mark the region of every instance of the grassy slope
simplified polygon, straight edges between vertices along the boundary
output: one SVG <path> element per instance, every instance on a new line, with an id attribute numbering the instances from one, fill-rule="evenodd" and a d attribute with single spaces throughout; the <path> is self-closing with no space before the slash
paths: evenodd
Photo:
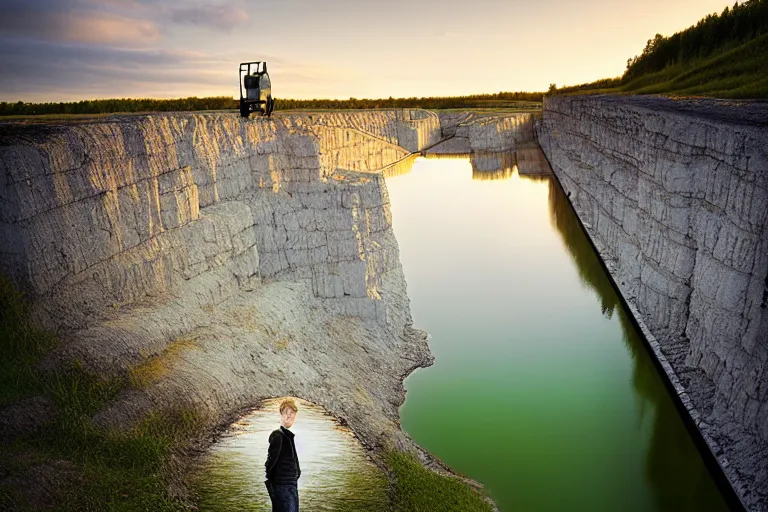
<path id="1" fill-rule="evenodd" d="M 768 98 L 768 33 L 731 50 L 712 57 L 704 61 L 681 66 L 674 66 L 636 79 L 621 87 L 622 91 L 646 94 L 651 93 L 671 93 L 687 95 L 706 95 L 727 98 Z"/>
<path id="2" fill-rule="evenodd" d="M 768 40 L 768 33 L 737 47 L 704 60 L 680 65 L 670 66 L 660 71 L 641 76 L 621 86 L 609 87 L 601 87 L 600 81 L 580 86 L 566 87 L 557 90 L 558 94 L 568 93 L 587 94 L 606 93 L 623 94 L 644 94 L 693 95 L 735 99 L 756 98 L 768 98 Z"/>
<path id="3" fill-rule="evenodd" d="M 108 378 L 90 374 L 77 365 L 59 371 L 43 374 L 35 370 L 36 363 L 57 344 L 56 338 L 30 323 L 23 298 L 4 277 L 0 276 L 0 366 L 0 408 L 16 403 L 30 397 L 44 397 L 53 407 L 53 415 L 41 430 L 0 442 L 0 510 L 30 510 L 34 507 L 19 492 L 19 487 L 38 496 L 53 493 L 56 510 L 78 511 L 137 510 L 178 510 L 177 501 L 166 491 L 169 472 L 168 462 L 170 454 L 193 430 L 196 420 L 191 413 L 182 412 L 164 417 L 153 414 L 129 432 L 110 432 L 97 429 L 91 422 L 91 416 L 111 402 L 126 385 L 123 379 Z M 29 468 L 47 472 L 54 481 L 49 488 L 33 489 L 26 482 Z"/>

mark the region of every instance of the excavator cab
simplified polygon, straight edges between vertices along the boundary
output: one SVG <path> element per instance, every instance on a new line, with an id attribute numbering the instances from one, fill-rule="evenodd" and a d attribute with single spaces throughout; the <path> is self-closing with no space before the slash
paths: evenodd
<path id="1" fill-rule="evenodd" d="M 270 116 L 274 108 L 274 100 L 271 94 L 271 82 L 267 70 L 267 62 L 256 61 L 241 63 L 239 69 L 239 82 L 240 96 L 239 107 L 240 115 L 245 118 L 249 117 L 251 112 L 258 112 L 265 116 Z"/>

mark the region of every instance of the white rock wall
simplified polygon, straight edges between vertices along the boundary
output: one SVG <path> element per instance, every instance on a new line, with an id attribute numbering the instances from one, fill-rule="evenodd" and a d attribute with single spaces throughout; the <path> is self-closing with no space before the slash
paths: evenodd
<path id="1" fill-rule="evenodd" d="M 472 151 L 479 151 L 498 152 L 515 150 L 518 145 L 533 141 L 533 118 L 531 114 L 525 113 L 521 114 L 508 114 L 495 116 L 477 117 L 466 123 L 457 126 L 456 137 L 468 137 Z"/>
<path id="2" fill-rule="evenodd" d="M 554 97 L 545 100 L 543 120 L 539 127 L 539 141 L 582 221 L 598 240 L 626 299 L 635 306 L 663 349 L 669 353 L 684 348 L 682 357 L 669 356 L 677 372 L 700 368 L 715 385 L 714 403 L 695 405 L 711 414 L 704 420 L 715 425 L 714 437 L 719 438 L 746 481 L 768 483 L 768 463 L 763 456 L 755 463 L 753 452 L 768 439 L 768 318 L 765 311 L 768 280 L 768 125 L 755 120 L 747 105 L 731 107 L 714 102 L 688 103 L 674 100 L 604 97 Z M 725 435 L 734 428 L 742 433 Z"/>
<path id="3" fill-rule="evenodd" d="M 139 364 L 161 369 L 142 385 L 129 387 L 93 418 L 98 425 L 121 428 L 133 425 L 151 411 L 195 410 L 213 434 L 230 422 L 233 415 L 265 398 L 290 395 L 317 402 L 348 423 L 374 457 L 387 446 L 416 451 L 427 466 L 444 473 L 451 470 L 412 441 L 400 428 L 398 409 L 406 397 L 402 382 L 409 372 L 432 363 L 426 333 L 412 327 L 408 300 L 381 167 L 402 168 L 406 155 L 440 140 L 439 120 L 435 114 L 415 110 L 291 115 L 243 120 L 234 114 L 158 114 L 52 126 L 0 125 L 0 271 L 11 274 L 33 298 L 40 321 L 58 329 L 62 342 L 39 366 L 41 372 L 76 358 L 98 372 L 128 376 Z"/>
<path id="4" fill-rule="evenodd" d="M 410 152 L 416 152 L 426 147 L 436 143 L 441 139 L 440 119 L 436 113 L 419 109 L 400 109 L 398 110 L 372 110 L 356 112 L 352 115 L 344 112 L 334 112 L 295 114 L 290 115 L 291 121 L 298 125 L 305 126 L 324 126 L 355 129 L 369 136 L 375 137 L 401 147 Z"/>
<path id="5" fill-rule="evenodd" d="M 344 171 L 371 171 L 405 157 L 409 152 L 396 144 L 400 133 L 409 145 L 426 144 L 440 136 L 436 115 L 418 111 L 349 113 L 324 114 L 313 120 L 304 115 L 245 120 L 226 114 L 174 114 L 130 117 L 79 124 L 38 127 L 7 127 L 0 142 L 0 231 L 4 272 L 12 274 L 33 296 L 54 325 L 73 327 L 86 325 L 91 314 L 162 294 L 203 273 L 229 265 L 236 281 L 250 287 L 262 277 L 311 278 L 317 296 L 345 299 L 344 311 L 383 315 L 382 306 L 376 307 L 383 273 L 399 265 L 396 244 L 380 245 L 391 236 L 388 200 L 382 177 Z"/>

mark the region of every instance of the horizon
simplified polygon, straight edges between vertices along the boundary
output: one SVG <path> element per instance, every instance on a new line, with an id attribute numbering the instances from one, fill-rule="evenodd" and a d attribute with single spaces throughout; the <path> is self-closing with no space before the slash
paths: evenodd
<path id="1" fill-rule="evenodd" d="M 237 97 L 237 65 L 248 60 L 267 60 L 276 99 L 325 100 L 449 97 L 516 92 L 545 92 L 553 82 L 559 87 L 622 75 L 628 59 L 641 53 L 646 41 L 658 33 L 668 36 L 692 26 L 707 15 L 720 12 L 731 3 L 721 0 L 632 1 L 621 5 L 604 0 L 581 4 L 573 0 L 544 0 L 536 4 L 481 0 L 474 2 L 470 12 L 458 0 L 409 2 L 397 0 L 386 5 L 359 5 L 349 0 L 335 0 L 330 8 L 314 5 L 308 0 L 287 0 L 265 12 L 259 1 L 231 0 L 216 2 L 153 0 L 63 0 L 52 8 L 46 0 L 2 0 L 5 16 L 0 23 L 0 62 L 6 71 L 0 78 L 0 102 L 50 103 L 123 98 L 149 99 Z M 262 52 L 243 49 L 258 45 Z"/>

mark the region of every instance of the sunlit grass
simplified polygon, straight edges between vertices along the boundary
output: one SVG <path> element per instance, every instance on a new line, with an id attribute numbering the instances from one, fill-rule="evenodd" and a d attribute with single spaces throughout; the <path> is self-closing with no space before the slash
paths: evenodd
<path id="1" fill-rule="evenodd" d="M 699 61 L 670 66 L 662 70 L 644 75 L 622 84 L 620 79 L 604 80 L 578 86 L 560 88 L 555 93 L 594 94 L 610 93 L 617 94 L 662 94 L 674 96 L 706 96 L 733 99 L 768 98 L 768 34 L 765 34 L 730 50 Z"/>

